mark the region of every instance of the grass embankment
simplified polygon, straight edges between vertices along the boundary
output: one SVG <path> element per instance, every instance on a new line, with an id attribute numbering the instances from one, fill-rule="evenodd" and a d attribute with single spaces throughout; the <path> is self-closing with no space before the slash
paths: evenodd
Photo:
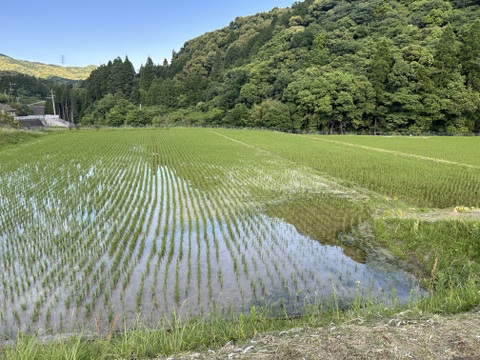
<path id="1" fill-rule="evenodd" d="M 15 130 L 0 128 L 0 150 L 9 145 L 14 145 L 43 136 L 45 134 L 43 133 L 28 131 Z"/>
<path id="2" fill-rule="evenodd" d="M 468 310 L 480 303 L 480 220 L 439 220 L 433 221 L 413 219 L 376 219 L 374 223 L 376 238 L 380 246 L 387 248 L 395 256 L 406 263 L 408 268 L 419 277 L 430 294 L 429 298 L 423 300 L 418 305 L 423 311 L 444 312 L 456 312 Z"/>
<path id="3" fill-rule="evenodd" d="M 228 343 L 221 348 L 199 352 L 190 352 L 178 354 L 172 357 L 161 357 L 157 359 L 174 359 L 178 360 L 195 359 L 253 359 L 257 360 L 324 359 L 439 359 L 480 360 L 480 313 L 472 313 L 449 315 L 416 314 L 411 312 L 394 314 L 395 316 L 371 321 L 359 318 L 342 323 L 312 328 L 306 327 L 297 327 L 284 331 L 275 331 L 257 334 L 254 338 L 242 342 Z"/>

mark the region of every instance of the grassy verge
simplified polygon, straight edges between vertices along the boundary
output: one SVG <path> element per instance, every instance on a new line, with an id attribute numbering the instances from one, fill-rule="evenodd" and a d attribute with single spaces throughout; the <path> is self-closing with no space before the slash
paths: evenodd
<path id="1" fill-rule="evenodd" d="M 477 359 L 480 352 L 480 343 L 477 338 L 480 333 L 480 313 L 469 312 L 465 314 L 445 315 L 438 315 L 403 312 L 391 317 L 376 319 L 369 321 L 359 318 L 339 324 L 323 326 L 315 328 L 301 327 L 293 328 L 287 331 L 261 333 L 243 342 L 228 343 L 218 349 L 205 351 L 176 354 L 173 358 L 177 360 L 205 359 L 212 360 L 216 359 L 275 360 L 306 359 L 400 359 L 408 358 L 415 359 Z M 156 359 L 173 359 L 170 357 L 161 357 Z"/>
<path id="2" fill-rule="evenodd" d="M 174 313 L 170 318 L 165 318 L 156 328 L 146 327 L 140 324 L 130 329 L 117 333 L 110 333 L 103 336 L 84 334 L 78 334 L 63 339 L 59 337 L 54 340 L 39 339 L 34 336 L 20 334 L 14 344 L 4 347 L 0 351 L 0 358 L 5 359 L 117 359 L 121 358 L 146 359 L 155 358 L 162 355 L 170 355 L 182 352 L 195 351 L 203 351 L 220 347 L 228 343 L 242 342 L 259 334 L 274 331 L 284 331 L 301 326 L 314 328 L 334 322 L 341 323 L 359 316 L 371 316 L 374 312 L 376 317 L 381 313 L 385 315 L 392 314 L 398 309 L 370 306 L 367 311 L 355 307 L 344 312 L 338 309 L 324 310 L 320 307 L 313 307 L 303 315 L 298 317 L 271 318 L 267 311 L 251 307 L 249 315 L 239 314 L 225 318 L 217 316 L 190 319 L 185 322 Z"/>
<path id="3" fill-rule="evenodd" d="M 474 219 L 466 220 L 453 220 L 441 219 L 437 220 L 401 219 L 377 219 L 374 224 L 376 238 L 380 245 L 388 249 L 398 258 L 405 261 L 410 270 L 418 277 L 431 295 L 416 306 L 426 311 L 437 312 L 455 312 L 464 311 L 476 306 L 480 303 L 480 262 L 480 222 Z"/>
<path id="4" fill-rule="evenodd" d="M 44 135 L 44 133 L 29 131 L 16 130 L 12 129 L 0 128 L 0 149 L 1 149 L 9 145 L 13 145 L 30 140 L 37 138 Z"/>

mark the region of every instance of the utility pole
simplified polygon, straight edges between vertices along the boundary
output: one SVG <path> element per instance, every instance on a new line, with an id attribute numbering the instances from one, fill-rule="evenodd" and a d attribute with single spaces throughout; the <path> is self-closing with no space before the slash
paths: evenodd
<path id="1" fill-rule="evenodd" d="M 54 115 L 55 117 L 56 113 L 54 98 L 55 96 L 52 88 L 51 93 L 52 103 Z"/>
<path id="2" fill-rule="evenodd" d="M 12 101 L 11 98 L 13 97 L 14 87 L 17 84 L 10 82 L 9 83 L 9 93 L 10 101 Z"/>

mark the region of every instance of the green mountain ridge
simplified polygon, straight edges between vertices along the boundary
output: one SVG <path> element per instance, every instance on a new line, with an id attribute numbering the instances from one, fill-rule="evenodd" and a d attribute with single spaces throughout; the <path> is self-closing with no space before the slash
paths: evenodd
<path id="1" fill-rule="evenodd" d="M 480 0 L 330 0 L 305 0 L 296 2 L 289 8 L 279 8 L 245 17 L 238 17 L 225 27 L 199 36 L 186 42 L 179 51 L 173 53 L 171 60 L 156 65 L 150 57 L 137 73 L 128 59 L 117 58 L 93 70 L 90 76 L 77 87 L 58 89 L 57 99 L 63 98 L 64 117 L 85 125 L 132 126 L 177 124 L 210 126 L 257 127 L 293 132 L 356 133 L 372 134 L 389 133 L 478 133 L 480 129 Z"/>
<path id="2" fill-rule="evenodd" d="M 0 54 L 0 72 L 11 72 L 33 76 L 43 79 L 58 78 L 72 80 L 83 80 L 89 77 L 91 73 L 96 67 L 92 65 L 85 67 L 66 67 L 50 64 L 45 64 L 37 62 L 33 62 L 22 60 L 18 60 L 3 54 Z"/>

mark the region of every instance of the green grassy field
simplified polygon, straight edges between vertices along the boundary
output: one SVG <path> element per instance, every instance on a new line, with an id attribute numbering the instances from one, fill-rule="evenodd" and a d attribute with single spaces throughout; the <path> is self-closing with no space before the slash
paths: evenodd
<path id="1" fill-rule="evenodd" d="M 480 201 L 480 169 L 478 165 L 479 141 L 475 138 L 436 138 L 434 142 L 427 139 L 415 139 L 410 137 L 394 138 L 395 144 L 391 145 L 391 152 L 379 151 L 387 148 L 385 138 L 348 136 L 344 137 L 297 136 L 281 133 L 272 133 L 267 136 L 262 131 L 230 131 L 228 136 L 233 139 L 266 151 L 298 164 L 332 177 L 392 198 L 396 198 L 412 206 L 444 208 L 455 206 L 478 206 Z M 411 141 L 422 142 L 422 145 L 417 145 L 414 150 L 410 150 Z M 421 158 L 427 154 L 430 158 Z M 415 157 L 408 154 L 420 155 Z M 221 130 L 226 134 L 226 130 Z"/>
<path id="2" fill-rule="evenodd" d="M 42 133 L 35 132 L 21 131 L 10 129 L 0 128 L 0 150 L 7 146 L 16 145 L 20 143 L 25 141 L 34 139 L 38 137 L 42 136 Z"/>
<path id="3" fill-rule="evenodd" d="M 268 319 L 304 315 L 310 322 L 313 314 L 338 314 L 339 310 L 369 313 L 378 308 L 394 310 L 403 307 L 436 311 L 462 311 L 478 304 L 480 240 L 479 226 L 480 144 L 475 138 L 399 138 L 312 136 L 246 130 L 172 128 L 168 129 L 63 131 L 23 140 L 21 145 L 0 147 L 0 336 L 5 340 L 18 338 L 18 333 L 40 336 L 87 332 L 110 340 L 115 329 L 137 329 L 140 323 L 158 332 L 172 326 L 171 313 L 175 313 L 174 327 L 180 332 L 205 326 L 193 319 L 201 318 L 217 324 L 215 332 L 229 325 L 236 339 L 239 322 L 246 321 L 244 336 L 264 322 L 262 329 L 276 326 Z M 174 345 L 155 350 L 160 354 L 192 347 L 190 341 Z M 17 341 L 29 349 L 29 338 L 19 337 Z M 120 356 L 132 356 L 131 347 Z M 227 324 L 218 319 L 235 319 Z"/>
<path id="4" fill-rule="evenodd" d="M 455 162 L 460 165 L 469 166 L 480 166 L 480 150 L 477 145 L 479 141 L 477 137 L 425 137 L 421 136 L 403 137 L 382 137 L 360 136 L 331 136 L 323 141 L 333 141 L 362 147 L 363 146 L 374 149 L 391 151 L 397 154 L 406 156 L 413 155 L 423 157 L 429 157 L 436 160 L 451 162 Z"/>

